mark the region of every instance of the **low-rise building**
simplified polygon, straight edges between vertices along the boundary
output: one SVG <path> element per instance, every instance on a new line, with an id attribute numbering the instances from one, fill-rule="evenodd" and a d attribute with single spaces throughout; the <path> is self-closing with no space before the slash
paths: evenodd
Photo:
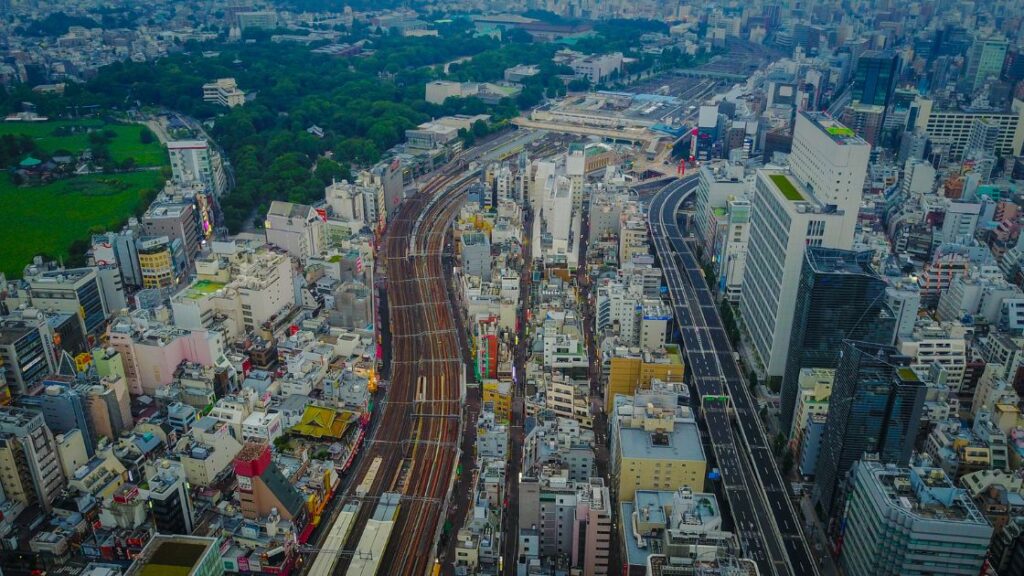
<path id="1" fill-rule="evenodd" d="M 610 468 L 613 488 L 618 498 L 625 501 L 633 499 L 637 490 L 672 490 L 685 487 L 695 490 L 703 490 L 707 464 L 694 417 L 688 408 L 678 404 L 678 396 L 672 388 L 649 390 L 638 390 L 634 396 L 616 396 L 613 411 L 609 413 L 611 428 Z"/>

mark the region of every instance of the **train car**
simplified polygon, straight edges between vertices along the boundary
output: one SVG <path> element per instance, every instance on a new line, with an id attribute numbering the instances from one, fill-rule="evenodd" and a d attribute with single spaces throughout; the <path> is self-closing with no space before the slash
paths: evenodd
<path id="1" fill-rule="evenodd" d="M 375 576 L 378 572 L 399 511 L 401 495 L 397 493 L 383 493 L 372 516 L 367 522 L 355 551 L 347 572 L 347 576 Z"/>
<path id="2" fill-rule="evenodd" d="M 355 493 L 357 497 L 364 497 L 371 491 L 383 459 L 380 457 L 375 457 L 361 482 L 356 488 Z"/>
<path id="3" fill-rule="evenodd" d="M 308 576 L 331 576 L 334 571 L 337 561 L 345 543 L 351 534 L 361 504 L 357 502 L 349 502 L 343 507 L 338 517 L 333 524 L 307 575 Z"/>

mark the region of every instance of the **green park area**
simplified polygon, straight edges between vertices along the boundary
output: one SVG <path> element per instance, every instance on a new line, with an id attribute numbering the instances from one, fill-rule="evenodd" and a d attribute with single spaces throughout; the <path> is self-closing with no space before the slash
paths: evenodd
<path id="1" fill-rule="evenodd" d="M 164 147 L 146 127 L 133 124 L 119 124 L 98 118 L 39 122 L 0 122 L 0 168 L 7 173 L 0 175 L 0 270 L 9 278 L 20 277 L 24 266 L 38 253 L 60 258 L 70 265 L 81 265 L 90 233 L 105 229 L 115 229 L 154 197 L 166 177 L 164 171 L 168 161 Z M 83 165 L 79 158 L 88 150 L 92 155 L 91 163 Z"/>
<path id="2" fill-rule="evenodd" d="M 24 267 L 36 254 L 43 253 L 55 258 L 68 259 L 73 244 L 83 242 L 94 231 L 104 228 L 115 229 L 153 196 L 153 192 L 162 186 L 165 177 L 158 169 L 124 173 L 80 175 L 44 184 L 18 187 L 10 179 L 0 177 L 0 213 L 3 224 L 0 228 L 0 270 L 9 278 L 20 277 Z"/>
<path id="3" fill-rule="evenodd" d="M 168 163 L 164 146 L 144 126 L 133 124 L 122 124 L 110 123 L 100 119 L 71 120 L 36 122 L 0 122 L 0 138 L 9 135 L 17 136 L 25 135 L 30 137 L 41 154 L 53 156 L 59 153 L 69 153 L 76 156 L 85 150 L 97 145 L 97 137 L 103 136 L 102 145 L 108 149 L 112 160 L 119 164 L 132 157 L 136 166 L 160 166 Z M 144 140 L 143 131 L 150 134 Z"/>

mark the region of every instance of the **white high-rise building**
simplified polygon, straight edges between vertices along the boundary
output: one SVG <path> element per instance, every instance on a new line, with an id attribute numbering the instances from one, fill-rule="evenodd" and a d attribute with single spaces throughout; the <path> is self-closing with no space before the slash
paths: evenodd
<path id="1" fill-rule="evenodd" d="M 182 140 L 168 142 L 167 147 L 172 169 L 172 178 L 176 183 L 185 185 L 200 184 L 204 186 L 215 196 L 220 196 L 228 185 L 219 154 L 210 148 L 209 143 L 204 140 Z"/>
<path id="2" fill-rule="evenodd" d="M 585 168 L 586 164 L 585 147 L 581 144 L 575 144 L 570 146 L 566 162 L 566 171 L 569 178 L 572 192 L 573 203 L 573 207 L 577 212 L 581 212 L 582 208 L 584 193 Z"/>
<path id="3" fill-rule="evenodd" d="M 769 377 L 781 377 L 785 366 L 804 250 L 808 245 L 846 249 L 852 247 L 867 168 L 870 145 L 848 128 L 820 114 L 804 112 L 797 118 L 789 171 L 765 169 L 758 171 L 753 198 L 748 249 L 740 305 L 744 321 L 763 369 Z"/>
<path id="4" fill-rule="evenodd" d="M 802 112 L 797 119 L 789 162 L 792 174 L 803 183 L 823 205 L 835 205 L 844 215 L 842 227 L 839 233 L 843 241 L 839 248 L 849 249 L 852 245 L 867 172 L 871 147 L 865 140 L 855 135 L 853 130 L 821 114 Z"/>

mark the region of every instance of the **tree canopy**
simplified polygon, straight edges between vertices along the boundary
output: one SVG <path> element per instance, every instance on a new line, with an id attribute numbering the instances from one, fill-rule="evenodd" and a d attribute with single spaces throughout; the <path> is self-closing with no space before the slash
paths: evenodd
<path id="1" fill-rule="evenodd" d="M 502 40 L 476 34 L 468 20 L 458 18 L 439 26 L 440 37 L 407 37 L 355 24 L 343 40 L 350 43 L 364 41 L 365 55 L 341 58 L 311 52 L 308 46 L 262 41 L 235 43 L 187 43 L 183 52 L 151 62 L 121 62 L 104 67 L 86 84 L 68 84 L 63 95 L 36 94 L 27 85 L 0 91 L 0 111 L 10 113 L 24 102 L 32 102 L 40 114 L 58 118 L 89 105 L 108 112 L 143 106 L 180 112 L 198 119 L 212 121 L 212 135 L 226 151 L 235 173 L 236 189 L 221 200 L 226 225 L 234 233 L 256 211 L 264 210 L 271 200 L 282 199 L 306 203 L 322 198 L 323 186 L 332 179 L 350 177 L 350 165 L 367 166 L 379 160 L 385 151 L 403 140 L 405 130 L 436 117 L 452 114 L 490 114 L 499 125 L 522 110 L 567 93 L 563 77 L 572 71 L 551 61 L 557 45 L 530 42 L 523 34 L 510 33 Z M 523 91 L 515 98 L 489 105 L 476 98 L 451 98 L 439 105 L 424 101 L 425 83 L 439 78 L 483 82 L 501 81 L 505 69 L 520 64 L 538 65 L 539 74 L 523 80 Z M 579 48 L 599 52 L 635 48 L 640 34 L 667 29 L 661 22 L 616 21 L 597 25 L 597 36 L 582 40 Z M 255 97 L 244 105 L 228 109 L 202 101 L 202 84 L 224 77 L 235 77 L 239 87 Z M 353 3 L 329 0 L 282 0 L 293 6 L 314 9 Z M 4 153 L 10 157 L 25 152 L 22 142 L 4 142 Z M 491 126 L 474 126 L 463 137 L 468 140 L 488 134 Z M 323 138 L 306 133 L 313 124 L 323 129 Z M 585 80 L 571 83 L 573 91 L 590 88 Z M 104 143 L 96 141 L 94 153 L 104 155 Z M 67 23 L 61 18 L 53 26 Z"/>

